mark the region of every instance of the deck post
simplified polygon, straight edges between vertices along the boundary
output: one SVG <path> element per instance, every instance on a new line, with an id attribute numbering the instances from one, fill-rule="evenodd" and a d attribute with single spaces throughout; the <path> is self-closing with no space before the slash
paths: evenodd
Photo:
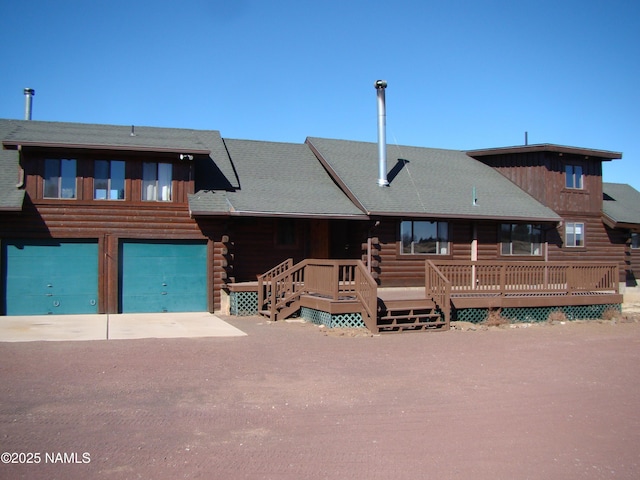
<path id="1" fill-rule="evenodd" d="M 567 294 L 572 296 L 575 288 L 575 282 L 574 267 L 573 265 L 569 265 L 567 271 L 567 279 L 566 277 L 567 285 Z"/>

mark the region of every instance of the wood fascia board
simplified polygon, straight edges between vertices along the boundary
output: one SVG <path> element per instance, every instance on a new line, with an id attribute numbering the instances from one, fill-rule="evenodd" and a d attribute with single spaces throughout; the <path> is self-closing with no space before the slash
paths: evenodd
<path id="1" fill-rule="evenodd" d="M 622 159 L 622 153 L 620 152 L 566 146 L 551 144 L 536 144 L 534 145 L 527 145 L 484 149 L 470 150 L 464 152 L 471 157 L 478 157 L 494 155 L 512 154 L 536 152 L 551 152 L 577 155 L 596 158 L 604 160 Z"/>
<path id="2" fill-rule="evenodd" d="M 34 147 L 45 148 L 68 149 L 97 150 L 118 151 L 148 152 L 153 153 L 168 153 L 198 155 L 208 155 L 212 152 L 206 149 L 158 147 L 138 145 L 121 145 L 99 144 L 81 144 L 50 142 L 27 141 L 13 140 L 9 141 L 5 140 L 2 143 L 5 148 L 10 149 L 18 149 L 22 147 Z"/>
<path id="3" fill-rule="evenodd" d="M 394 212 L 375 211 L 368 213 L 372 216 L 403 218 L 426 218 L 460 220 L 466 220 L 473 221 L 482 220 L 508 222 L 514 221 L 518 222 L 541 223 L 551 223 L 555 224 L 562 221 L 561 217 L 553 218 L 537 217 L 533 218 L 529 217 L 499 217 L 488 215 L 467 215 L 445 214 L 418 212 Z"/>
<path id="4" fill-rule="evenodd" d="M 371 219 L 368 215 L 362 214 L 363 215 L 352 214 L 320 214 L 297 212 L 269 212 L 253 211 L 235 210 L 228 213 L 231 216 L 268 217 L 277 218 L 289 218 L 312 219 L 324 219 L 347 220 L 357 220 L 362 221 Z"/>

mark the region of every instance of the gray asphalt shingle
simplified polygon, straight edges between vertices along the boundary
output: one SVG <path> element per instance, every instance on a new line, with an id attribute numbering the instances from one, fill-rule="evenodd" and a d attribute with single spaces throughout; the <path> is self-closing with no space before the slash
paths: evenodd
<path id="1" fill-rule="evenodd" d="M 605 182 L 603 185 L 604 198 L 603 203 L 603 213 L 616 223 L 633 224 L 640 226 L 640 192 L 636 190 L 628 184 L 610 183 Z"/>
<path id="2" fill-rule="evenodd" d="M 22 209 L 25 191 L 17 186 L 20 180 L 19 167 L 19 152 L 16 150 L 5 150 L 0 148 L 0 211 L 18 211 Z M 13 127 L 13 123 L 8 121 L 0 121 L 0 140 L 11 131 Z"/>
<path id="3" fill-rule="evenodd" d="M 496 219 L 555 221 L 560 218 L 557 214 L 536 200 L 494 169 L 470 157 L 461 151 L 393 145 L 387 146 L 387 163 L 390 187 L 377 186 L 378 170 L 378 144 L 374 143 L 314 138 L 308 138 L 307 142 L 319 153 L 329 167 L 344 183 L 365 210 L 371 214 L 413 216 L 462 218 L 466 217 Z M 478 203 L 473 205 L 473 191 Z"/>
<path id="4" fill-rule="evenodd" d="M 228 139 L 223 139 L 240 181 L 240 188 L 226 193 L 230 211 L 238 213 L 243 212 L 254 212 L 262 214 L 283 214 L 297 216 L 364 217 L 363 213 L 349 200 L 333 181 L 313 154 L 307 145 L 289 143 Z M 199 200 L 208 199 L 213 202 L 216 194 L 201 196 Z"/>

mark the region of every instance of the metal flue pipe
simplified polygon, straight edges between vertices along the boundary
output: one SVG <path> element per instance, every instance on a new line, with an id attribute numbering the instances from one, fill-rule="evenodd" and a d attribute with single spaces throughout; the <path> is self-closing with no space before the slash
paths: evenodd
<path id="1" fill-rule="evenodd" d="M 27 120 L 31 120 L 32 118 L 32 99 L 35 94 L 35 90 L 31 88 L 26 88 L 24 89 L 25 101 L 25 108 L 24 119 Z"/>
<path id="2" fill-rule="evenodd" d="M 378 127 L 378 163 L 379 165 L 378 186 L 390 186 L 387 177 L 387 163 L 386 140 L 386 117 L 385 94 L 385 90 L 387 86 L 387 82 L 384 80 L 377 80 L 374 85 L 377 92 Z"/>

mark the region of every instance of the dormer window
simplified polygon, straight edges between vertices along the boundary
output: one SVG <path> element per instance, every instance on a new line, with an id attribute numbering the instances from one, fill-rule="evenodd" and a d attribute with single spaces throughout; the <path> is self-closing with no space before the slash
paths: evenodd
<path id="1" fill-rule="evenodd" d="M 43 197 L 51 199 L 76 199 L 76 159 L 45 159 L 44 188 Z"/>
<path id="2" fill-rule="evenodd" d="M 583 189 L 583 170 L 582 166 L 578 165 L 565 165 L 565 177 L 566 181 L 565 186 L 569 189 Z"/>

